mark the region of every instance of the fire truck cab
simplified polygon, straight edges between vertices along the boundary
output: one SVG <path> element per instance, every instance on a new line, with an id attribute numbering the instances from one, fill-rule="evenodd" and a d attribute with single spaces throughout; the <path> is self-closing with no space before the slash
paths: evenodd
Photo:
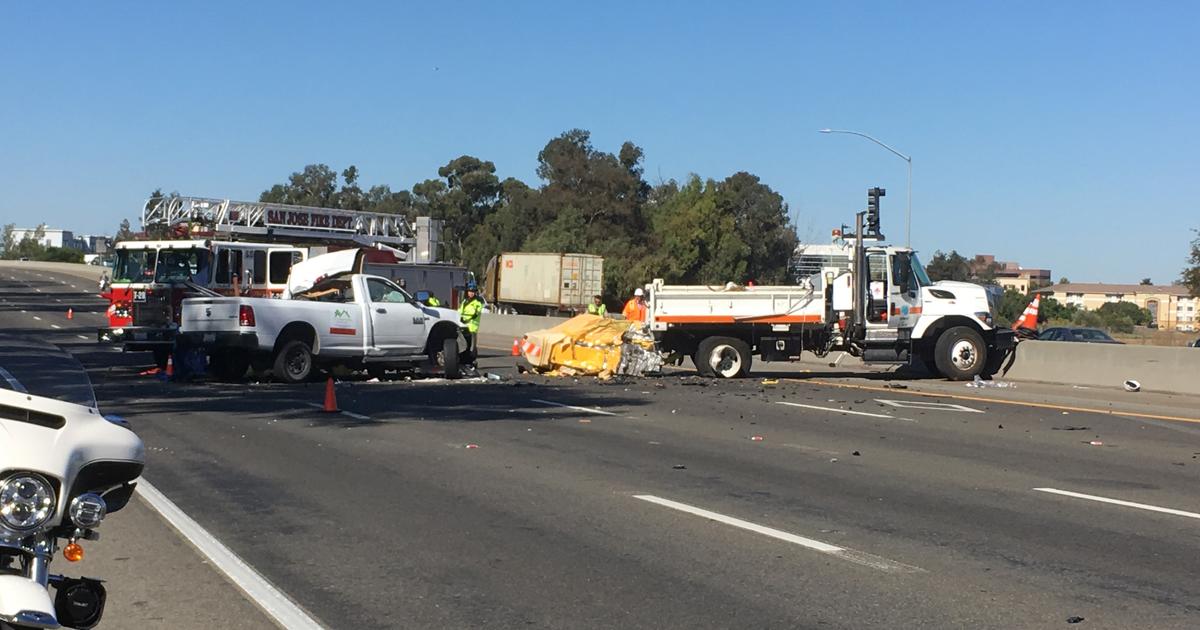
<path id="1" fill-rule="evenodd" d="M 157 364 L 165 365 L 179 326 L 181 301 L 186 297 L 201 295 L 243 295 L 261 297 L 278 297 L 286 288 L 291 266 L 307 257 L 307 249 L 277 244 L 204 240 L 130 240 L 115 244 L 115 260 L 109 286 L 101 296 L 109 300 L 108 326 L 98 329 L 98 338 L 101 342 L 120 343 L 126 351 L 154 351 Z"/>

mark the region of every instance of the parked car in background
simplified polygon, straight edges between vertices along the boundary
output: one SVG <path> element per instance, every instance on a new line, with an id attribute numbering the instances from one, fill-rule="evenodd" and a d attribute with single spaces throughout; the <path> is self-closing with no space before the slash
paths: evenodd
<path id="1" fill-rule="evenodd" d="M 1102 330 L 1091 328 L 1061 327 L 1056 327 L 1043 330 L 1038 335 L 1038 340 L 1045 341 L 1060 341 L 1113 344 L 1121 344 L 1122 342 L 1115 340 Z"/>

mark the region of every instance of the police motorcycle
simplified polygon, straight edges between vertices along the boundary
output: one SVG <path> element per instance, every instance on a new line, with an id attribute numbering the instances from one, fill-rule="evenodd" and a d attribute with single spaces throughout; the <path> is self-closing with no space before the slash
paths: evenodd
<path id="1" fill-rule="evenodd" d="M 83 559 L 85 544 L 98 539 L 101 522 L 128 503 L 144 465 L 144 445 L 122 418 L 100 414 L 88 375 L 74 357 L 53 346 L 22 338 L 0 336 L 0 630 L 94 628 L 102 616 L 107 592 L 99 579 L 51 574 L 50 561 L 60 552 L 71 564 Z"/>

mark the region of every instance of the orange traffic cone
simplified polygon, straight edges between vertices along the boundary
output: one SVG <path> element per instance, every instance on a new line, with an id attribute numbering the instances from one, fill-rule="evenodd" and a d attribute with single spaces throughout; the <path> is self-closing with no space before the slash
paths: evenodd
<path id="1" fill-rule="evenodd" d="M 1026 308 L 1023 313 L 1013 325 L 1013 330 L 1024 328 L 1033 330 L 1037 329 L 1038 316 L 1040 295 L 1035 295 L 1034 299 Z"/>
<path id="2" fill-rule="evenodd" d="M 521 356 L 520 338 L 514 338 L 514 341 L 512 347 L 511 356 Z"/>
<path id="3" fill-rule="evenodd" d="M 326 412 L 335 413 L 339 411 L 336 400 L 334 381 L 332 377 L 329 377 L 327 381 L 323 411 Z"/>
<path id="4" fill-rule="evenodd" d="M 73 309 L 69 307 L 66 315 L 66 319 L 71 320 L 73 320 Z"/>
<path id="5" fill-rule="evenodd" d="M 173 354 L 167 356 L 168 357 L 165 371 L 165 375 L 167 379 L 172 378 L 174 374 L 173 363 Z"/>

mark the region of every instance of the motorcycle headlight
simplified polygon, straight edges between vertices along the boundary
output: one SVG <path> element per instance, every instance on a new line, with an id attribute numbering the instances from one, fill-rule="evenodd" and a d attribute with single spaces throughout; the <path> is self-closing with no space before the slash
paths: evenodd
<path id="1" fill-rule="evenodd" d="M 100 524 L 106 514 L 107 506 L 102 497 L 94 493 L 86 493 L 73 498 L 70 504 L 68 512 L 72 522 L 78 527 L 85 529 L 94 528 Z"/>
<path id="2" fill-rule="evenodd" d="M 0 483 L 0 520 L 7 528 L 20 532 L 33 530 L 43 525 L 53 516 L 55 509 L 55 495 L 52 487 L 46 479 L 38 475 L 30 473 L 22 473 L 9 477 Z"/>

